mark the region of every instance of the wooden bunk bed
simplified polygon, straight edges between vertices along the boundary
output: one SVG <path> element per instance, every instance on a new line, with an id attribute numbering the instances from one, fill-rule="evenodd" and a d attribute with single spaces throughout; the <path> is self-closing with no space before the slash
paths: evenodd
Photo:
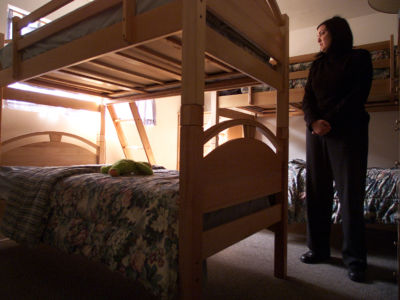
<path id="1" fill-rule="evenodd" d="M 368 111 L 379 111 L 398 110 L 398 96 L 396 92 L 395 64 L 396 56 L 393 35 L 389 40 L 356 46 L 370 51 L 373 63 L 374 73 L 371 90 L 366 107 Z M 255 86 L 233 90 L 231 95 L 220 95 L 218 98 L 218 107 L 220 108 L 221 116 L 228 115 L 227 109 L 234 109 L 255 115 L 262 116 L 266 116 L 275 114 L 276 101 L 275 103 L 276 93 L 273 87 L 265 85 L 259 85 Z M 307 80 L 309 69 L 317 53 L 289 57 L 289 95 L 290 115 L 295 115 L 302 114 L 301 106 L 304 93 L 304 87 Z M 230 94 L 229 92 L 224 94 Z"/>
<path id="2" fill-rule="evenodd" d="M 130 101 L 181 94 L 180 131 L 179 187 L 175 194 L 179 196 L 176 202 L 179 237 L 178 250 L 179 298 L 184 299 L 201 299 L 203 260 L 223 249 L 264 228 L 271 228 L 275 233 L 275 275 L 280 278 L 286 277 L 286 252 L 288 140 L 288 17 L 281 14 L 275 0 L 234 1 L 202 0 L 181 1 L 171 0 L 146 10 L 141 0 L 96 0 L 25 36 L 21 36 L 20 30 L 28 23 L 41 18 L 72 1 L 70 0 L 53 0 L 21 20 L 13 20 L 13 41 L 1 51 L 13 53 L 8 65 L 3 59 L 0 80 L 3 95 L 9 84 L 22 81 L 28 84 L 77 92 L 104 97 L 111 101 Z M 220 123 L 203 132 L 204 91 L 226 89 L 251 85 L 257 82 L 275 86 L 277 91 L 276 135 L 255 120 L 238 119 Z M 92 18 L 107 18 L 109 10 L 118 15 L 118 19 L 102 28 L 33 55 L 29 54 L 39 42 L 56 36 L 63 31 L 76 31 L 75 27 Z M 207 229 L 203 228 L 204 216 L 265 196 L 270 198 L 274 198 L 270 206 Z M 244 126 L 245 137 L 227 142 L 204 156 L 203 145 L 220 132 L 233 126 Z M 254 138 L 256 131 L 269 141 L 269 145 Z M 153 291 L 166 298 L 176 293 L 158 290 Z M 55 231 L 45 234 L 50 241 Z M 135 175 L 129 180 L 139 180 Z M 7 167 L 1 167 L 7 175 Z M 88 170 L 88 177 L 94 170 Z M 167 255 L 173 255 L 173 248 Z"/>

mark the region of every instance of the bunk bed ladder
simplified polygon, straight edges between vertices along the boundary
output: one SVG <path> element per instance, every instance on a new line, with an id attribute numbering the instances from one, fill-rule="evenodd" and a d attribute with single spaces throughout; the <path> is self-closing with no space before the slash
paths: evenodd
<path id="1" fill-rule="evenodd" d="M 135 102 L 130 102 L 129 105 L 136 125 L 141 141 L 149 163 L 154 166 L 155 162 L 155 161 L 151 146 L 150 145 L 145 129 L 138 110 L 137 106 Z"/>
<path id="2" fill-rule="evenodd" d="M 121 145 L 125 158 L 132 159 L 133 158 L 129 150 L 133 145 L 130 145 L 122 127 L 120 122 L 134 122 L 137 128 L 148 162 L 152 165 L 156 164 L 152 150 L 143 124 L 141 119 L 137 108 L 136 103 L 132 102 L 129 105 L 133 118 L 131 119 L 125 119 L 123 120 L 119 119 L 114 107 L 113 104 L 106 105 L 109 112 L 115 128 L 118 136 L 119 141 Z"/>

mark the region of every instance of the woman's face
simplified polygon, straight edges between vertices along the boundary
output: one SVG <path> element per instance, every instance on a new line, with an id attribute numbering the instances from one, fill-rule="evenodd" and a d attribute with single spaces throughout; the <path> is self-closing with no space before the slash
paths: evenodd
<path id="1" fill-rule="evenodd" d="M 320 46 L 320 51 L 322 52 L 326 52 L 330 46 L 332 41 L 331 35 L 330 34 L 325 25 L 324 24 L 320 26 L 319 26 L 317 30 L 317 36 L 318 42 Z"/>

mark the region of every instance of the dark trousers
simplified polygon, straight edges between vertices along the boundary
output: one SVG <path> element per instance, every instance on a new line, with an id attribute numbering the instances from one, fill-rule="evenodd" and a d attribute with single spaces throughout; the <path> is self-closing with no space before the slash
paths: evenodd
<path id="1" fill-rule="evenodd" d="M 306 181 L 307 226 L 308 248 L 322 255 L 330 254 L 330 235 L 333 198 L 333 179 L 338 193 L 341 211 L 343 236 L 342 252 L 344 264 L 348 266 L 353 263 L 359 263 L 365 267 L 367 252 L 365 242 L 365 227 L 363 214 L 368 148 L 368 123 L 355 127 L 351 126 L 339 134 L 333 132 L 325 136 L 313 135 L 308 129 L 306 135 L 307 151 L 306 158 L 307 162 Z"/>

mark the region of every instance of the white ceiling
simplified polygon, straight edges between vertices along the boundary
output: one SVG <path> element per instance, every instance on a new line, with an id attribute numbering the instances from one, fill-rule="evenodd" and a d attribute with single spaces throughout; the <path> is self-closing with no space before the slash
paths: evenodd
<path id="1" fill-rule="evenodd" d="M 307 27 L 317 26 L 325 20 L 336 15 L 338 15 L 347 19 L 353 18 L 376 13 L 378 13 L 368 5 L 368 0 L 276 0 L 282 13 L 289 15 L 289 22 L 290 30 L 295 30 Z"/>

